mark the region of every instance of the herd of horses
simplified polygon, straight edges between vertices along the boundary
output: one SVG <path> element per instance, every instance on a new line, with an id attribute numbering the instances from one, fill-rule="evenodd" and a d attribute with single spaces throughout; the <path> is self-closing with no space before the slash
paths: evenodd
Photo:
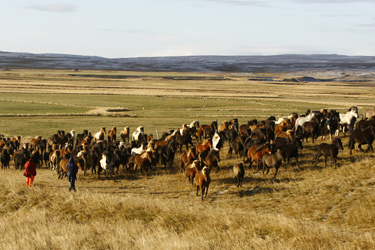
<path id="1" fill-rule="evenodd" d="M 226 143 L 228 150 L 228 157 L 235 155 L 241 162 L 233 166 L 233 172 L 238 186 L 242 185 L 245 172 L 244 164 L 256 165 L 256 171 L 261 170 L 267 174 L 271 167 L 275 169 L 274 179 L 283 161 L 289 166 L 292 157 L 300 167 L 298 157 L 299 151 L 303 149 L 303 141 L 307 142 L 311 138 L 313 143 L 319 136 L 323 139 L 328 135 L 331 143 L 322 143 L 318 145 L 315 160 L 315 166 L 322 155 L 325 159 L 325 166 L 327 166 L 327 159 L 331 157 L 331 165 L 336 164 L 339 150 L 345 150 L 339 135 L 349 133 L 349 149 L 351 155 L 356 143 L 360 151 L 365 152 L 361 146 L 367 144 L 367 150 L 374 151 L 372 146 L 375 136 L 375 110 L 365 111 L 362 119 L 358 119 L 358 107 L 350 107 L 348 111 L 341 114 L 335 110 L 306 111 L 302 116 L 294 112 L 288 116 L 277 119 L 273 115 L 264 121 L 251 120 L 244 124 L 240 125 L 237 118 L 230 121 L 225 121 L 221 124 L 216 120 L 207 125 L 194 121 L 181 127 L 162 134 L 161 138 L 156 139 L 152 134 L 146 134 L 143 126 L 138 126 L 132 134 L 129 127 L 125 127 L 120 132 L 120 137 L 116 137 L 117 131 L 116 126 L 109 130 L 103 127 L 98 132 L 92 133 L 85 129 L 82 133 L 76 133 L 74 129 L 66 134 L 62 129 L 48 138 L 36 137 L 26 142 L 21 143 L 21 137 L 8 138 L 3 135 L 0 139 L 0 150 L 1 168 L 9 168 L 9 162 L 13 159 L 15 169 L 22 169 L 29 158 L 33 158 L 39 167 L 44 166 L 57 172 L 58 178 L 63 178 L 67 172 L 66 165 L 70 156 L 74 158 L 85 176 L 89 170 L 100 178 L 100 173 L 104 171 L 106 179 L 111 175 L 117 174 L 121 167 L 128 172 L 136 173 L 138 169 L 143 173 L 154 170 L 159 166 L 166 168 L 174 168 L 175 154 L 180 151 L 179 171 L 185 173 L 191 185 L 196 184 L 197 192 L 201 189 L 203 199 L 207 194 L 209 185 L 211 181 L 210 171 L 214 169 L 219 172 L 220 153 Z"/>

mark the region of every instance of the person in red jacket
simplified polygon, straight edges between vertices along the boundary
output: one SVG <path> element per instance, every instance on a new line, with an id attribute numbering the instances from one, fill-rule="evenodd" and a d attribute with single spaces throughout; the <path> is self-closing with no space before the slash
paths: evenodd
<path id="1" fill-rule="evenodd" d="M 36 168 L 37 166 L 33 161 L 31 157 L 28 162 L 25 165 L 25 170 L 24 175 L 26 178 L 26 186 L 32 186 L 34 179 L 37 173 L 36 172 Z"/>

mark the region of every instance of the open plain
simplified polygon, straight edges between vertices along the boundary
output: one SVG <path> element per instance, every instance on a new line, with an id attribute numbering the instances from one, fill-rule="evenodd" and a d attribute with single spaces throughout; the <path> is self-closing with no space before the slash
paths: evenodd
<path id="1" fill-rule="evenodd" d="M 57 180 L 56 172 L 43 167 L 38 169 L 34 187 L 24 187 L 24 178 L 21 171 L 15 169 L 12 161 L 10 169 L 0 169 L 0 215 L 1 249 L 253 249 L 375 249 L 375 161 L 374 152 L 362 153 L 356 148 L 350 156 L 348 146 L 348 135 L 341 134 L 345 150 L 339 152 L 338 167 L 324 167 L 324 159 L 314 167 L 317 146 L 323 142 L 330 143 L 329 139 L 305 143 L 300 153 L 301 168 L 297 167 L 293 159 L 291 166 L 281 168 L 276 179 L 272 179 L 274 168 L 267 176 L 245 165 L 245 179 L 242 187 L 237 188 L 232 172 L 232 166 L 242 160 L 236 156 L 229 157 L 227 141 L 221 151 L 220 171 L 211 173 L 211 184 L 204 202 L 195 193 L 195 188 L 189 185 L 184 173 L 178 171 L 180 152 L 176 154 L 172 170 L 160 167 L 146 175 L 130 173 L 123 170 L 106 180 L 95 175 L 79 173 L 76 193 L 68 192 L 68 180 Z M 105 71 L 82 70 L 14 69 L 0 72 L 0 133 L 8 137 L 21 135 L 23 143 L 36 136 L 48 138 L 59 130 L 82 132 L 85 128 L 95 134 L 101 127 L 121 129 L 128 125 L 133 133 L 138 126 L 144 126 L 146 134 L 157 136 L 195 120 L 206 125 L 217 119 L 219 124 L 237 117 L 242 125 L 253 119 L 264 120 L 272 115 L 278 118 L 293 113 L 304 114 L 306 110 L 335 109 L 343 114 L 352 106 L 357 106 L 361 117 L 364 110 L 375 106 L 375 76 L 371 73 L 334 71 L 330 72 L 312 71 L 281 73 L 200 73 Z"/>

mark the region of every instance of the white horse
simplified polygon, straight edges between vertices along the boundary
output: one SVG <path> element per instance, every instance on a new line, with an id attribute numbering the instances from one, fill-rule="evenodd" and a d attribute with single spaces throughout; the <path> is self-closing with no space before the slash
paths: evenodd
<path id="1" fill-rule="evenodd" d="M 276 122 L 275 120 L 275 124 L 279 124 L 285 120 L 290 119 L 287 117 L 280 117 Z"/>
<path id="2" fill-rule="evenodd" d="M 315 113 L 313 112 L 308 115 L 304 117 L 299 117 L 296 119 L 295 126 L 295 133 L 300 125 L 302 127 L 305 122 L 309 122 L 310 121 L 315 117 Z"/>
<path id="3" fill-rule="evenodd" d="M 212 139 L 212 148 L 217 151 L 221 150 L 218 148 L 217 148 L 219 143 L 221 139 L 220 135 L 216 132 L 215 133 Z"/>
<path id="4" fill-rule="evenodd" d="M 110 175 L 114 174 L 113 173 L 112 163 L 107 163 L 107 155 L 104 153 L 103 152 L 101 160 L 98 162 L 100 162 L 100 166 L 105 172 L 105 179 L 109 178 L 108 177 L 108 170 L 110 170 Z"/>
<path id="5" fill-rule="evenodd" d="M 340 114 L 340 125 L 349 125 L 350 127 L 352 119 L 354 118 L 358 119 L 358 113 L 352 109 L 353 110 L 351 110 L 344 114 Z M 343 133 L 345 133 L 345 126 L 343 126 Z M 338 131 L 336 131 L 337 136 L 338 135 Z"/>
<path id="6" fill-rule="evenodd" d="M 73 129 L 69 132 L 72 138 L 73 143 L 75 140 L 75 130 Z"/>
<path id="7" fill-rule="evenodd" d="M 143 143 L 140 147 L 136 148 L 132 148 L 131 151 L 131 155 L 141 154 L 144 150 L 144 146 Z"/>
<path id="8" fill-rule="evenodd" d="M 139 136 L 142 134 L 144 134 L 144 128 L 143 126 L 139 126 L 136 130 L 137 131 L 132 134 L 132 139 L 133 141 L 137 141 L 139 140 Z"/>

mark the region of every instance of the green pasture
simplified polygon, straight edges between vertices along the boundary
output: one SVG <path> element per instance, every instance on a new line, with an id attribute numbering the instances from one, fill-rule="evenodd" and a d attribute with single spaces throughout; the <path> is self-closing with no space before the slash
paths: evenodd
<path id="1" fill-rule="evenodd" d="M 160 133 L 181 127 L 185 123 L 197 120 L 202 124 L 207 124 L 216 119 L 220 123 L 237 117 L 241 125 L 252 119 L 264 120 L 272 115 L 278 118 L 293 113 L 304 114 L 306 110 L 335 109 L 344 113 L 350 106 L 357 105 L 361 114 L 364 108 L 372 107 L 375 97 L 370 86 L 334 82 L 330 83 L 295 83 L 251 81 L 247 77 L 230 74 L 163 72 L 80 71 L 68 70 L 13 70 L 0 73 L 0 92 L 0 133 L 9 136 L 21 135 L 26 136 L 40 135 L 47 137 L 59 130 L 69 131 L 75 129 L 78 134 L 87 128 L 90 132 L 99 131 L 102 126 L 109 128 L 116 126 L 119 130 L 128 125 L 133 132 L 137 126 L 144 126 L 146 133 Z M 90 113 L 99 108 L 120 110 L 122 112 Z M 135 94 L 128 94 L 127 89 L 133 89 Z"/>
<path id="2" fill-rule="evenodd" d="M 320 105 L 301 102 L 299 103 L 280 100 L 209 98 L 152 96 L 104 95 L 50 94 L 14 94 L 0 94 L 0 120 L 0 133 L 10 136 L 20 135 L 33 137 L 37 135 L 47 137 L 59 130 L 69 131 L 73 129 L 79 133 L 86 129 L 92 132 L 99 131 L 100 127 L 110 128 L 116 126 L 119 130 L 126 126 L 130 127 L 133 132 L 137 126 L 144 126 L 147 133 L 152 133 L 156 136 L 156 129 L 160 133 L 181 127 L 183 123 L 189 123 L 197 119 L 202 124 L 207 124 L 216 119 L 220 123 L 237 117 L 242 125 L 251 119 L 263 120 L 272 115 L 278 117 L 287 115 L 292 112 L 303 113 L 309 108 L 320 109 Z M 129 110 L 114 114 L 104 114 L 90 115 L 85 112 L 98 107 L 117 108 L 123 108 Z"/>

